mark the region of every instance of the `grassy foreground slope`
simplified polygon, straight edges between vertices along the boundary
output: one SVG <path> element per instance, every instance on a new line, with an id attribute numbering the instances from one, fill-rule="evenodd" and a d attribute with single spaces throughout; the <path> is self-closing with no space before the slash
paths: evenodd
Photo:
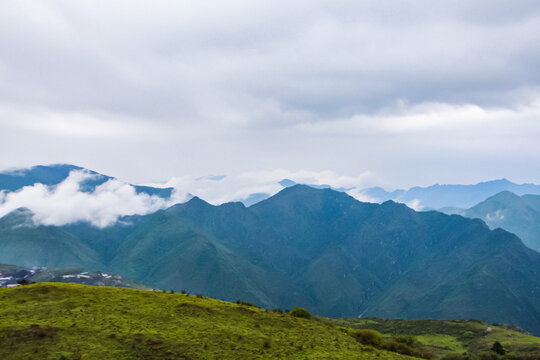
<path id="1" fill-rule="evenodd" d="M 490 349 L 496 341 L 500 342 L 507 352 L 506 359 L 540 359 L 540 338 L 529 335 L 519 331 L 515 328 L 502 325 L 491 325 L 478 320 L 411 320 L 366 318 L 358 319 L 341 319 L 317 317 L 321 321 L 340 326 L 356 329 L 371 329 L 379 332 L 386 336 L 412 335 L 421 344 L 427 349 L 432 351 L 438 358 L 444 358 L 454 354 L 454 359 L 458 359 L 457 355 L 461 355 L 461 358 L 482 359 L 482 354 L 488 358 L 497 356 Z"/>
<path id="2" fill-rule="evenodd" d="M 266 359 L 407 359 L 408 357 L 362 345 L 351 336 L 332 325 L 248 306 L 190 295 L 107 287 L 96 287 L 72 284 L 54 283 L 43 283 L 8 289 L 0 289 L 0 359 L 9 359 Z"/>

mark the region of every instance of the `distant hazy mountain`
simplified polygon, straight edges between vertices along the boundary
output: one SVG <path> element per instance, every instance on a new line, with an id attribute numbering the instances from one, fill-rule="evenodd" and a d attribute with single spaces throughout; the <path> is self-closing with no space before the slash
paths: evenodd
<path id="1" fill-rule="evenodd" d="M 388 192 L 379 187 L 365 189 L 360 192 L 366 196 L 379 202 L 391 200 L 410 204 L 417 202 L 423 209 L 438 209 L 447 207 L 462 208 L 469 208 L 491 196 L 503 191 L 509 191 L 518 195 L 531 194 L 535 194 L 540 195 L 540 185 L 530 184 L 517 184 L 505 179 L 477 183 L 474 185 L 440 185 L 438 184 L 427 187 L 414 187 L 408 190 L 397 190 Z"/>
<path id="2" fill-rule="evenodd" d="M 535 250 L 540 251 L 540 195 L 527 195 L 519 196 L 508 191 L 504 191 L 493 196 L 467 210 L 461 209 L 441 209 L 442 211 L 458 213 L 471 218 L 479 218 L 483 220 L 493 229 L 500 227 L 519 236 L 528 247 Z"/>
<path id="3" fill-rule="evenodd" d="M 0 220 L 0 263 L 57 267 L 76 266 L 116 273 L 152 287 L 187 291 L 230 300 L 246 300 L 269 308 L 301 306 L 320 314 L 335 316 L 371 316 L 417 318 L 478 318 L 494 322 L 516 324 L 532 332 L 540 333 L 540 254 L 529 249 L 514 235 L 502 230 L 491 231 L 482 221 L 436 212 L 416 212 L 402 204 L 387 202 L 380 205 L 360 202 L 341 192 L 296 185 L 248 208 L 239 202 L 213 206 L 198 198 L 146 216 L 125 217 L 117 225 L 100 230 L 84 223 L 60 227 L 32 225 L 25 210 L 10 214 Z"/>
<path id="4" fill-rule="evenodd" d="M 9 192 L 18 190 L 26 186 L 31 186 L 39 183 L 50 186 L 57 185 L 66 179 L 71 171 L 80 170 L 84 170 L 96 176 L 91 179 L 86 180 L 81 186 L 81 191 L 87 192 L 92 191 L 98 186 L 113 178 L 99 173 L 76 166 L 67 164 L 55 164 L 46 166 L 35 166 L 30 168 L 13 170 L 0 172 L 0 191 L 4 190 Z M 156 195 L 165 198 L 170 198 L 173 188 L 156 188 L 144 186 L 135 186 L 137 193 L 145 193 L 149 195 Z"/>

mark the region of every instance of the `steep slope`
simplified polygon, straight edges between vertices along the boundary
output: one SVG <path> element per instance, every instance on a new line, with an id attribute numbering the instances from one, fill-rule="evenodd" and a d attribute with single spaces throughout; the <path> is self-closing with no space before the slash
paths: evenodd
<path id="1" fill-rule="evenodd" d="M 118 254 L 109 266 L 114 270 L 120 270 L 124 274 L 141 282 L 159 288 L 182 290 L 186 289 L 193 293 L 203 293 L 209 296 L 233 301 L 242 300 L 253 302 L 266 307 L 284 306 L 292 302 L 304 306 L 309 305 L 307 298 L 291 285 L 288 281 L 277 274 L 268 272 L 252 263 L 241 255 L 230 250 L 209 231 L 204 231 L 202 226 L 195 228 L 186 221 L 179 220 L 175 213 L 175 208 L 146 217 L 124 241 L 118 250 Z M 189 208 L 195 208 L 200 200 L 191 200 Z"/>
<path id="2" fill-rule="evenodd" d="M 385 317 L 397 314 L 405 318 L 420 319 L 438 318 L 465 319 L 476 318 L 479 313 L 483 319 L 496 319 L 501 323 L 517 324 L 538 334 L 538 324 L 540 320 L 540 311 L 537 300 L 540 296 L 538 285 L 539 267 L 530 265 L 538 262 L 537 253 L 524 247 L 517 237 L 509 238 L 508 233 L 502 230 L 496 230 L 489 235 L 479 236 L 478 241 L 474 246 L 456 243 L 453 249 L 442 250 L 437 254 L 433 254 L 429 260 L 429 271 L 423 265 L 412 268 L 368 308 L 365 314 Z"/>
<path id="3" fill-rule="evenodd" d="M 493 196 L 467 210 L 462 211 L 462 215 L 472 218 L 479 218 L 483 220 L 493 229 L 499 227 L 516 234 L 522 239 L 524 244 L 534 250 L 540 251 L 540 195 L 527 195 L 519 196 L 508 191 L 504 191 Z"/>
<path id="4" fill-rule="evenodd" d="M 0 263 L 11 264 L 28 267 L 38 266 L 51 267 L 80 267 L 89 270 L 98 270 L 100 266 L 99 256 L 93 248 L 87 245 L 75 236 L 61 227 L 47 226 L 34 226 L 30 218 L 32 216 L 26 210 L 21 209 L 0 218 Z"/>
<path id="5" fill-rule="evenodd" d="M 408 190 L 396 190 L 389 193 L 380 187 L 365 189 L 361 192 L 366 196 L 380 202 L 391 200 L 407 203 L 411 203 L 415 202 L 425 209 L 439 209 L 447 207 L 464 208 L 469 208 L 491 196 L 503 191 L 510 191 L 518 195 L 529 194 L 535 194 L 540 195 L 540 185 L 530 184 L 517 184 L 505 179 L 501 179 L 470 185 L 440 185 L 438 184 L 427 187 L 414 187 Z"/>

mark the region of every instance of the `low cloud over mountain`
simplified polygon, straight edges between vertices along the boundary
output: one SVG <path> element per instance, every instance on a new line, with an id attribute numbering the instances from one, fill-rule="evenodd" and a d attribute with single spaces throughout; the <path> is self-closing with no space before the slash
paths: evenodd
<path id="1" fill-rule="evenodd" d="M 72 171 L 66 179 L 57 185 L 49 186 L 39 183 L 31 186 L 27 186 L 15 192 L 0 192 L 0 217 L 19 208 L 29 208 L 33 213 L 33 221 L 39 224 L 50 225 L 61 225 L 81 221 L 88 222 L 98 227 L 104 227 L 115 223 L 119 216 L 150 213 L 169 205 L 172 200 L 142 193 L 137 193 L 135 187 L 115 179 L 111 179 L 100 185 L 96 186 L 94 190 L 90 192 L 81 191 L 81 184 L 97 176 L 84 171 Z"/>
<path id="2" fill-rule="evenodd" d="M 243 173 L 235 176 L 213 175 L 202 177 L 185 176 L 172 179 L 164 184 L 149 184 L 150 186 L 136 186 L 111 177 L 70 165 L 54 165 L 15 170 L 0 173 L 0 217 L 19 208 L 26 208 L 33 212 L 33 219 L 36 224 L 53 225 L 62 225 L 82 221 L 88 222 L 100 228 L 114 224 L 119 217 L 129 215 L 144 215 L 188 200 L 195 195 L 213 204 L 219 204 L 232 201 L 253 202 L 253 195 L 258 194 L 259 201 L 273 195 L 284 188 L 280 181 L 287 178 L 299 183 L 311 184 L 315 186 L 331 186 L 351 190 L 369 183 L 372 174 L 365 173 L 355 177 L 341 176 L 329 171 L 316 172 L 310 171 L 290 171 L 281 169 L 270 171 Z"/>

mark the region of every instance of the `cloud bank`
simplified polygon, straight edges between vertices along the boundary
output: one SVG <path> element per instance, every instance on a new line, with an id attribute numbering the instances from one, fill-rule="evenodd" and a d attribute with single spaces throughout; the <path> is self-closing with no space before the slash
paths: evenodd
<path id="1" fill-rule="evenodd" d="M 145 215 L 186 201 L 195 195 L 215 205 L 227 202 L 245 200 L 252 194 L 260 194 L 273 195 L 285 188 L 277 182 L 285 178 L 301 183 L 351 188 L 368 184 L 371 176 L 367 172 L 356 177 L 339 176 L 330 171 L 319 172 L 307 171 L 291 171 L 279 169 L 274 171 L 244 173 L 237 176 L 211 176 L 195 178 L 191 177 L 174 178 L 165 184 L 157 184 L 157 186 L 175 187 L 171 197 L 167 199 L 136 192 L 135 188 L 131 185 L 116 179 L 112 179 L 98 186 L 92 192 L 85 192 L 80 189 L 84 182 L 97 176 L 85 171 L 72 171 L 66 179 L 56 186 L 47 186 L 38 183 L 32 186 L 27 186 L 15 192 L 0 192 L 0 217 L 20 208 L 28 208 L 32 213 L 32 221 L 38 225 L 63 225 L 78 222 L 87 222 L 97 227 L 102 228 L 115 224 L 121 216 L 132 215 Z"/>
<path id="2" fill-rule="evenodd" d="M 34 3 L 23 1 L 0 2 L 0 154 L 0 168 L 48 163 L 74 163 L 106 173 L 114 173 L 131 182 L 163 181 L 177 176 L 216 173 L 235 174 L 281 168 L 327 170 L 353 177 L 369 169 L 381 179 L 382 186 L 405 187 L 435 183 L 471 183 L 483 179 L 509 177 L 522 182 L 540 182 L 539 122 L 540 84 L 540 4 L 536 0 L 412 1 L 305 0 L 260 2 L 234 0 L 227 3 L 205 0 L 195 2 L 158 0 L 154 1 L 56 0 Z"/>
<path id="3" fill-rule="evenodd" d="M 213 177 L 196 178 L 192 176 L 188 176 L 173 178 L 164 184 L 146 184 L 154 186 L 173 187 L 177 198 L 185 197 L 191 195 L 197 196 L 213 204 L 219 204 L 234 201 L 242 201 L 248 199 L 251 194 L 266 194 L 270 196 L 275 194 L 285 187 L 278 183 L 285 178 L 300 184 L 321 185 L 329 185 L 335 188 L 347 188 L 364 187 L 373 184 L 374 177 L 368 170 L 356 176 L 342 176 L 330 171 L 309 171 L 305 170 L 293 171 L 282 169 L 278 169 L 270 171 L 248 172 L 221 177 L 217 180 Z"/>
<path id="4" fill-rule="evenodd" d="M 72 171 L 68 177 L 58 185 L 50 187 L 40 184 L 25 187 L 18 191 L 6 193 L 0 191 L 0 217 L 5 215 L 19 208 L 27 208 L 33 212 L 32 220 L 37 224 L 50 225 L 62 225 L 81 221 L 88 222 L 97 227 L 102 228 L 114 224 L 120 216 L 137 214 L 144 215 L 168 206 L 169 202 L 156 196 L 151 196 L 144 194 L 137 194 L 134 187 L 118 180 L 112 179 L 96 187 L 93 192 L 82 192 L 80 188 L 81 183 L 95 176 L 83 171 Z"/>

